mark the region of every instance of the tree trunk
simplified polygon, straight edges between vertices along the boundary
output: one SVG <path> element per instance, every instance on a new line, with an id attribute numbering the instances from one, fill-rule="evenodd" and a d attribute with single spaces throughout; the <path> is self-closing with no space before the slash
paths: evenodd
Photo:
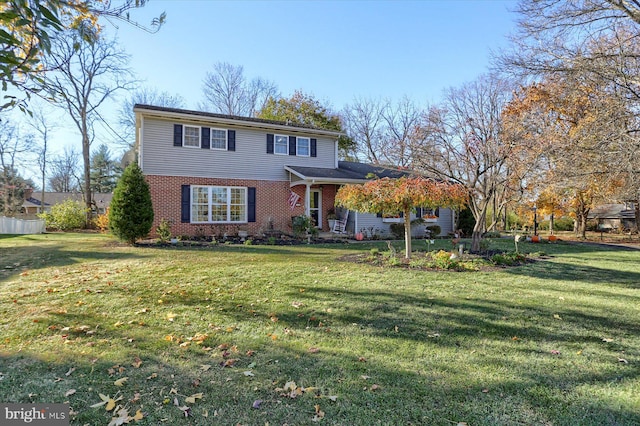
<path id="1" fill-rule="evenodd" d="M 482 239 L 482 236 L 484 232 L 486 224 L 486 208 L 482 209 L 478 219 L 476 221 L 472 234 L 472 239 L 470 253 L 480 253 L 480 243 Z"/>
<path id="2" fill-rule="evenodd" d="M 635 216 L 635 224 L 633 228 L 634 233 L 635 232 L 639 232 L 638 231 L 640 227 L 640 199 L 635 200 L 635 206 L 634 210 Z"/>
<path id="3" fill-rule="evenodd" d="M 90 141 L 88 135 L 88 128 L 85 122 L 83 122 L 84 133 L 82 139 L 83 144 L 82 145 L 84 168 L 84 197 L 87 210 L 86 217 L 86 227 L 90 227 L 92 216 L 92 199 L 91 188 L 90 173 L 91 169 L 90 158 Z"/>
<path id="4" fill-rule="evenodd" d="M 412 210 L 408 209 L 404 211 L 404 218 L 405 240 L 405 258 L 410 259 L 412 250 L 411 239 L 411 223 L 410 216 Z"/>
<path id="5" fill-rule="evenodd" d="M 550 220 L 549 225 L 550 235 L 554 235 L 554 213 L 552 212 L 550 216 Z"/>

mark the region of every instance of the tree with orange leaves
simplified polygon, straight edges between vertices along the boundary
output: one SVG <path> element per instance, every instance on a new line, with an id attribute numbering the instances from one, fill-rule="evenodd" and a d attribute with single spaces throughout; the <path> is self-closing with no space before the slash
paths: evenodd
<path id="1" fill-rule="evenodd" d="M 417 207 L 436 207 L 461 208 L 466 204 L 468 197 L 468 192 L 462 185 L 454 184 L 421 177 L 402 177 L 397 179 L 383 178 L 369 181 L 362 185 L 351 184 L 341 187 L 336 195 L 336 204 L 351 210 L 368 213 L 374 213 L 391 214 L 403 211 L 404 217 L 405 239 L 405 258 L 411 258 L 411 244 L 410 213 Z"/>

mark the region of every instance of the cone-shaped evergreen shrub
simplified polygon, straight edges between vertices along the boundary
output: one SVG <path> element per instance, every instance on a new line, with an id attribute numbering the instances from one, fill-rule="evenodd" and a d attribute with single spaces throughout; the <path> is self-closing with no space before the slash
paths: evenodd
<path id="1" fill-rule="evenodd" d="M 124 171 L 116 186 L 109 211 L 109 226 L 113 234 L 117 236 L 120 240 L 125 241 L 130 244 L 134 244 L 137 239 L 144 237 L 150 232 L 154 216 L 149 186 L 145 180 L 142 171 L 136 163 L 132 163 Z"/>

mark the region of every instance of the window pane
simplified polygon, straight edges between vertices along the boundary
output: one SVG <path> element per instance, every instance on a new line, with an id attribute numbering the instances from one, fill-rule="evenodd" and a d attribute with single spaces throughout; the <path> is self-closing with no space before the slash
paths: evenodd
<path id="1" fill-rule="evenodd" d="M 243 188 L 232 188 L 231 191 L 231 204 L 245 204 L 245 196 L 246 190 Z"/>
<path id="2" fill-rule="evenodd" d="M 276 135 L 275 138 L 275 142 L 274 149 L 275 153 L 280 154 L 288 154 L 288 137 L 286 136 Z"/>
<path id="3" fill-rule="evenodd" d="M 211 149 L 227 149 L 226 142 L 226 138 L 227 134 L 226 130 L 211 129 Z"/>
<path id="4" fill-rule="evenodd" d="M 219 203 L 226 204 L 227 202 L 227 188 L 217 187 L 213 187 L 212 190 L 212 203 L 217 204 L 221 204 Z"/>
<path id="5" fill-rule="evenodd" d="M 244 221 L 245 219 L 245 206 L 243 205 L 232 205 L 230 208 L 231 212 L 231 216 L 230 221 L 238 222 L 240 221 Z"/>
<path id="6" fill-rule="evenodd" d="M 192 207 L 192 214 L 191 221 L 194 222 L 208 222 L 208 205 L 195 205 L 193 206 Z"/>
<path id="7" fill-rule="evenodd" d="M 184 141 L 183 146 L 189 146 L 200 147 L 200 130 L 198 127 L 184 126 Z"/>
<path id="8" fill-rule="evenodd" d="M 309 138 L 304 138 L 301 137 L 297 138 L 297 155 L 302 156 L 309 156 L 310 142 Z"/>
<path id="9" fill-rule="evenodd" d="M 213 205 L 212 208 L 212 221 L 227 221 L 227 208 L 226 204 L 224 205 Z"/>

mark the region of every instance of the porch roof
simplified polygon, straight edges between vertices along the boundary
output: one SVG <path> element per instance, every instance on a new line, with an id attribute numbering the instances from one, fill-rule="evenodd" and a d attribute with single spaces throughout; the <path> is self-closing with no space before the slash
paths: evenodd
<path id="1" fill-rule="evenodd" d="M 296 179 L 291 179 L 291 185 L 294 186 L 300 184 L 323 184 L 321 183 L 336 184 L 363 183 L 375 177 L 380 178 L 397 178 L 410 175 L 409 171 L 390 168 L 384 166 L 343 161 L 339 161 L 338 168 L 323 168 L 296 166 L 285 166 L 285 170 L 291 173 Z"/>

